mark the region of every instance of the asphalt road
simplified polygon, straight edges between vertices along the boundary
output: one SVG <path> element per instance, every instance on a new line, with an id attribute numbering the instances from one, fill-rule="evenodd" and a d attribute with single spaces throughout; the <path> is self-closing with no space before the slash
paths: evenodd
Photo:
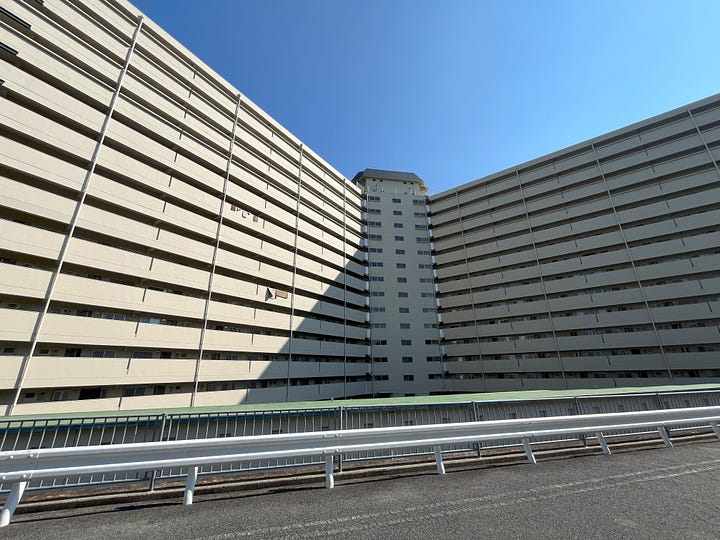
<path id="1" fill-rule="evenodd" d="M 197 497 L 194 506 L 184 509 L 178 500 L 20 515 L 16 515 L 10 526 L 0 532 L 0 539 L 112 539 L 129 538 L 214 539 L 321 538 L 420 539 L 426 538 L 539 539 L 593 538 L 612 539 L 720 539 L 720 442 L 702 442 L 665 449 L 640 450 L 608 456 L 594 456 L 542 461 L 535 465 L 519 465 L 451 472 L 442 477 L 428 474 L 402 478 L 372 479 L 348 484 L 339 479 L 335 489 L 297 489 L 245 496 L 222 495 Z"/>

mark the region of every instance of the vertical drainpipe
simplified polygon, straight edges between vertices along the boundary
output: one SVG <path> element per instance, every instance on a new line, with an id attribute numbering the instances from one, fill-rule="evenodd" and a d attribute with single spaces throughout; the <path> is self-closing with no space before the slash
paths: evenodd
<path id="1" fill-rule="evenodd" d="M 302 177 L 304 148 L 302 142 L 299 147 L 298 178 L 298 187 L 296 204 L 295 231 L 292 265 L 292 276 L 290 302 L 289 339 L 288 348 L 286 395 L 285 401 L 288 402 L 290 397 L 291 375 L 291 365 L 292 361 L 294 332 L 293 327 L 294 322 L 297 264 L 299 237 L 300 212 L 301 206 Z"/>
<path id="2" fill-rule="evenodd" d="M 204 352 L 204 343 L 207 330 L 209 309 L 213 290 L 214 279 L 216 268 L 217 256 L 221 239 L 221 230 L 225 207 L 230 174 L 236 137 L 236 129 L 238 122 L 242 99 L 242 94 L 238 94 L 236 101 L 236 106 L 234 119 L 228 151 L 228 158 L 225 173 L 218 217 L 217 227 L 210 272 L 208 279 L 208 292 L 205 303 L 203 317 L 203 322 L 199 339 L 198 354 L 196 361 L 190 405 L 191 407 L 195 406 L 199 384 L 199 378 L 201 365 Z"/>

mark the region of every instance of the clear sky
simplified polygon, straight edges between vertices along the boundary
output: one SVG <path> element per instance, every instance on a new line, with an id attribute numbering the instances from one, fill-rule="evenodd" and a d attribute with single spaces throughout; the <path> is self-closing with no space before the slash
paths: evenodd
<path id="1" fill-rule="evenodd" d="M 720 92 L 720 1 L 714 0 L 265 0 L 133 0 L 136 6 L 347 177 L 367 167 L 416 172 L 436 193 L 716 93 Z"/>

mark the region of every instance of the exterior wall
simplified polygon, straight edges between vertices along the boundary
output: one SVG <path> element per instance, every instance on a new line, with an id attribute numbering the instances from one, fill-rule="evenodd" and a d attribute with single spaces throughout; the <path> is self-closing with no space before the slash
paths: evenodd
<path id="1" fill-rule="evenodd" d="M 366 210 L 365 219 L 367 234 L 370 305 L 370 320 L 373 393 L 377 395 L 417 395 L 441 393 L 445 390 L 440 353 L 431 238 L 427 213 L 426 186 L 415 174 L 367 169 L 353 178 L 365 191 Z"/>
<path id="2" fill-rule="evenodd" d="M 147 18 L 140 18 L 132 5 L 121 1 L 51 0 L 10 4 L 0 16 L 0 190 L 0 403 L 13 413 L 320 399 L 368 394 L 366 304 L 360 190 Z"/>
<path id="3" fill-rule="evenodd" d="M 702 101 L 430 197 L 435 243 L 444 346 L 452 391 L 467 391 L 628 386 L 673 382 L 720 381 L 720 168 L 720 95 Z"/>

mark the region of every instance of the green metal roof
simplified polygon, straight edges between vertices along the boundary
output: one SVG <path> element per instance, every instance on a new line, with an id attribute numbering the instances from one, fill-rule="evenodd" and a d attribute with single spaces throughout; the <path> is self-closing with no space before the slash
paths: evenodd
<path id="1" fill-rule="evenodd" d="M 12 420 L 52 418 L 72 418 L 106 416 L 130 416 L 155 415 L 165 413 L 184 414 L 241 411 L 287 410 L 300 409 L 323 408 L 341 406 L 353 407 L 362 406 L 414 405 L 437 404 L 466 403 L 471 401 L 482 402 L 513 401 L 538 399 L 621 394 L 690 391 L 714 389 L 720 390 L 718 384 L 696 384 L 694 385 L 677 385 L 590 389 L 558 390 L 542 390 L 507 392 L 437 395 L 429 396 L 412 396 L 385 398 L 343 399 L 319 401 L 247 404 L 221 406 L 194 407 L 113 411 L 91 411 L 72 413 L 21 415 L 9 417 L 3 416 L 0 420 Z"/>

